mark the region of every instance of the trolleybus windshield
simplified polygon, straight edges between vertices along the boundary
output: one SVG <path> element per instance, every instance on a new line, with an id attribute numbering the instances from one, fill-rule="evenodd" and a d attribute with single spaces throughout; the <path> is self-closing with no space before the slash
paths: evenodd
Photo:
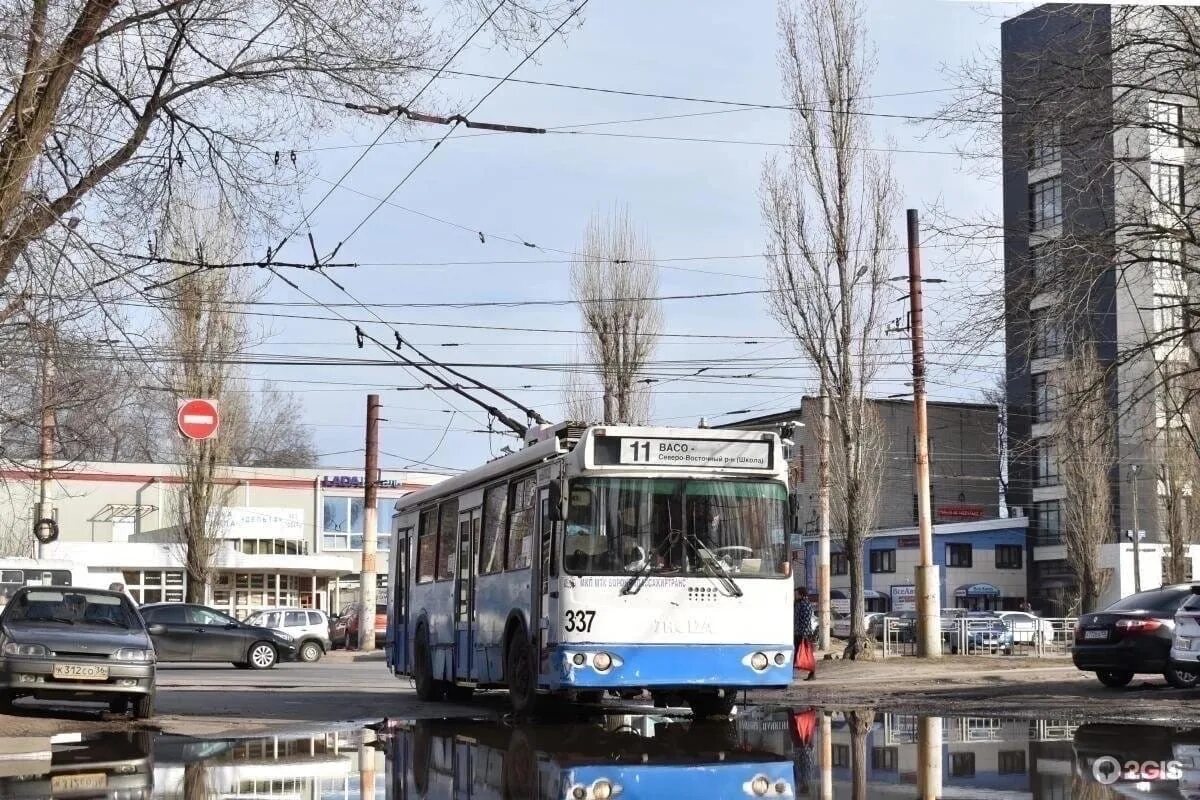
<path id="1" fill-rule="evenodd" d="M 569 485 L 569 510 L 562 550 L 564 570 L 579 575 L 629 575 L 641 572 L 678 575 L 711 574 L 703 559 L 715 558 L 724 572 L 735 578 L 782 577 L 788 574 L 785 522 L 787 513 L 786 490 L 781 483 L 759 481 L 639 478 L 576 478 Z"/>

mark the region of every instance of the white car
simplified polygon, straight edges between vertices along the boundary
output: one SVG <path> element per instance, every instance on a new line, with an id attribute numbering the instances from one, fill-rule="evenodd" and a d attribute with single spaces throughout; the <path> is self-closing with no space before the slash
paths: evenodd
<path id="1" fill-rule="evenodd" d="M 304 662 L 314 662 L 319 660 L 325 652 L 331 649 L 328 617 L 322 610 L 287 607 L 263 609 L 250 616 L 245 622 L 250 625 L 281 631 L 290 635 L 295 641 L 297 659 Z"/>
<path id="2" fill-rule="evenodd" d="M 1049 643 L 1053 641 L 1055 633 L 1053 624 L 1049 620 L 1043 619 L 1034 614 L 1021 611 L 997 611 L 997 616 L 1007 624 L 1012 632 L 1013 642 L 1017 644 L 1033 644 L 1039 640 Z"/>
<path id="3" fill-rule="evenodd" d="M 834 611 L 831 626 L 831 636 L 842 639 L 848 639 L 850 635 L 850 626 L 851 618 L 849 614 L 840 614 Z M 881 612 L 867 612 L 864 616 L 864 631 L 868 636 L 877 635 L 882 625 L 881 619 L 883 615 Z"/>
<path id="4" fill-rule="evenodd" d="M 1177 610 L 1174 617 L 1174 631 L 1170 655 L 1171 664 L 1180 663 L 1190 671 L 1196 671 L 1200 663 L 1200 586 L 1192 586 L 1192 593 Z"/>

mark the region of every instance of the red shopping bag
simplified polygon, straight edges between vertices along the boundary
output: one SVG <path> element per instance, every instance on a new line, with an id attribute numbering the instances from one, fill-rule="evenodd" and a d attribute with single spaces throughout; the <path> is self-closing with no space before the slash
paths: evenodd
<path id="1" fill-rule="evenodd" d="M 807 640 L 801 640 L 796 650 L 794 660 L 794 669 L 811 672 L 815 671 L 815 654 L 813 646 L 811 642 Z"/>
<path id="2" fill-rule="evenodd" d="M 794 710 L 790 712 L 791 731 L 794 744 L 799 745 L 811 745 L 815 731 L 819 723 L 816 709 L 811 708 L 802 711 Z"/>

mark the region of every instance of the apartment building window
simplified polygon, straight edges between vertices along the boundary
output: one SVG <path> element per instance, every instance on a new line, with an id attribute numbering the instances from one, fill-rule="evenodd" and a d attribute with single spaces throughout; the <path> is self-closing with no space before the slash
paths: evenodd
<path id="1" fill-rule="evenodd" d="M 831 748 L 831 764 L 833 768 L 842 769 L 850 768 L 851 764 L 851 750 L 850 745 L 834 743 Z"/>
<path id="2" fill-rule="evenodd" d="M 1156 100 L 1149 103 L 1150 128 L 1149 137 L 1151 146 L 1158 147 L 1183 147 L 1182 130 L 1182 113 L 1183 109 L 1180 104 Z"/>
<path id="3" fill-rule="evenodd" d="M 1184 274 L 1184 249 L 1183 244 L 1180 240 L 1173 238 L 1160 238 L 1154 243 L 1152 259 L 1154 279 L 1160 282 L 1174 284 L 1183 280 Z"/>
<path id="4" fill-rule="evenodd" d="M 976 773 L 976 761 L 974 752 L 969 751 L 967 752 L 954 752 L 950 753 L 950 771 L 951 777 L 961 778 L 964 777 L 974 777 Z"/>
<path id="5" fill-rule="evenodd" d="M 1060 274 L 1060 255 L 1059 250 L 1055 243 L 1047 243 L 1029 248 L 1028 260 L 1031 281 L 1039 284 L 1054 280 Z"/>
<path id="6" fill-rule="evenodd" d="M 1177 428 L 1182 426 L 1187 420 L 1188 391 L 1185 385 L 1180 382 L 1180 376 L 1168 376 L 1157 389 L 1155 397 L 1156 422 L 1159 428 Z"/>
<path id="7" fill-rule="evenodd" d="M 1039 231 L 1054 227 L 1062 222 L 1063 216 L 1060 178 L 1056 177 L 1031 184 L 1029 188 L 1029 202 L 1030 224 L 1032 230 Z"/>
<path id="8" fill-rule="evenodd" d="M 995 565 L 997 569 L 1019 569 L 1023 568 L 1023 554 L 1024 548 L 1020 545 L 995 545 Z"/>
<path id="9" fill-rule="evenodd" d="M 1176 215 L 1182 215 L 1184 199 L 1183 186 L 1183 169 L 1182 165 L 1157 162 L 1152 162 L 1150 166 L 1150 185 L 1158 202 Z"/>
<path id="10" fill-rule="evenodd" d="M 1032 396 L 1031 403 L 1031 422 L 1035 424 L 1048 422 L 1052 420 L 1057 410 L 1057 391 L 1049 375 L 1045 373 L 1039 373 L 1031 375 L 1031 392 Z"/>
<path id="11" fill-rule="evenodd" d="M 880 549 L 878 550 L 871 550 L 869 556 L 869 566 L 871 574 L 888 573 L 896 572 L 895 549 Z"/>
<path id="12" fill-rule="evenodd" d="M 1053 314 L 1051 309 L 1030 311 L 1031 330 L 1033 339 L 1031 357 L 1036 359 L 1060 355 L 1063 349 L 1065 337 L 1062 322 Z"/>
<path id="13" fill-rule="evenodd" d="M 1162 334 L 1169 336 L 1173 334 L 1182 334 L 1184 329 L 1184 307 L 1185 301 L 1183 297 L 1166 295 L 1155 296 L 1154 321 L 1153 329 L 1155 333 Z"/>
<path id="14" fill-rule="evenodd" d="M 1051 440 L 1041 439 L 1036 441 L 1035 486 L 1050 486 L 1057 485 L 1059 481 L 1059 469 L 1056 448 Z"/>
<path id="15" fill-rule="evenodd" d="M 898 747 L 873 747 L 871 753 L 871 769 L 876 771 L 887 772 L 898 772 Z"/>
<path id="16" fill-rule="evenodd" d="M 1034 127 L 1030 143 L 1030 163 L 1029 168 L 1033 170 L 1051 165 L 1060 160 L 1061 138 L 1061 126 L 1057 123 L 1043 123 Z"/>
<path id="17" fill-rule="evenodd" d="M 848 575 L 848 562 L 845 552 L 838 552 L 836 553 L 831 553 L 831 575 Z"/>
<path id="18" fill-rule="evenodd" d="M 1035 534 L 1035 541 L 1039 544 L 1056 544 L 1061 542 L 1061 502 L 1057 500 L 1035 503 L 1033 507 L 1033 526 Z"/>
<path id="19" fill-rule="evenodd" d="M 1003 751 L 998 752 L 998 774 L 1027 774 L 1027 769 L 1026 752 L 1023 750 L 1013 750 Z"/>
<path id="20" fill-rule="evenodd" d="M 968 544 L 946 544 L 946 567 L 957 567 L 970 568 L 973 564 L 973 558 L 972 545 Z"/>

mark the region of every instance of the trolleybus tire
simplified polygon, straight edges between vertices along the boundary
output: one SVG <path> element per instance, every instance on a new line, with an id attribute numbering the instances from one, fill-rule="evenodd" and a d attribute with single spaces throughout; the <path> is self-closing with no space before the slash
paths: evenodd
<path id="1" fill-rule="evenodd" d="M 695 719 L 706 719 L 720 717 L 728 717 L 736 701 L 736 689 L 727 689 L 709 693 L 687 693 L 686 699 Z"/>
<path id="2" fill-rule="evenodd" d="M 506 664 L 505 675 L 512 711 L 519 716 L 535 713 L 538 699 L 537 690 L 537 679 L 534 669 L 532 648 L 522 628 L 517 628 L 510 636 L 506 650 Z"/>
<path id="3" fill-rule="evenodd" d="M 432 659 L 428 639 L 427 629 L 423 626 L 418 629 L 415 639 L 413 675 L 416 693 L 419 700 L 428 702 L 442 699 L 443 689 L 433 677 L 432 670 Z"/>

